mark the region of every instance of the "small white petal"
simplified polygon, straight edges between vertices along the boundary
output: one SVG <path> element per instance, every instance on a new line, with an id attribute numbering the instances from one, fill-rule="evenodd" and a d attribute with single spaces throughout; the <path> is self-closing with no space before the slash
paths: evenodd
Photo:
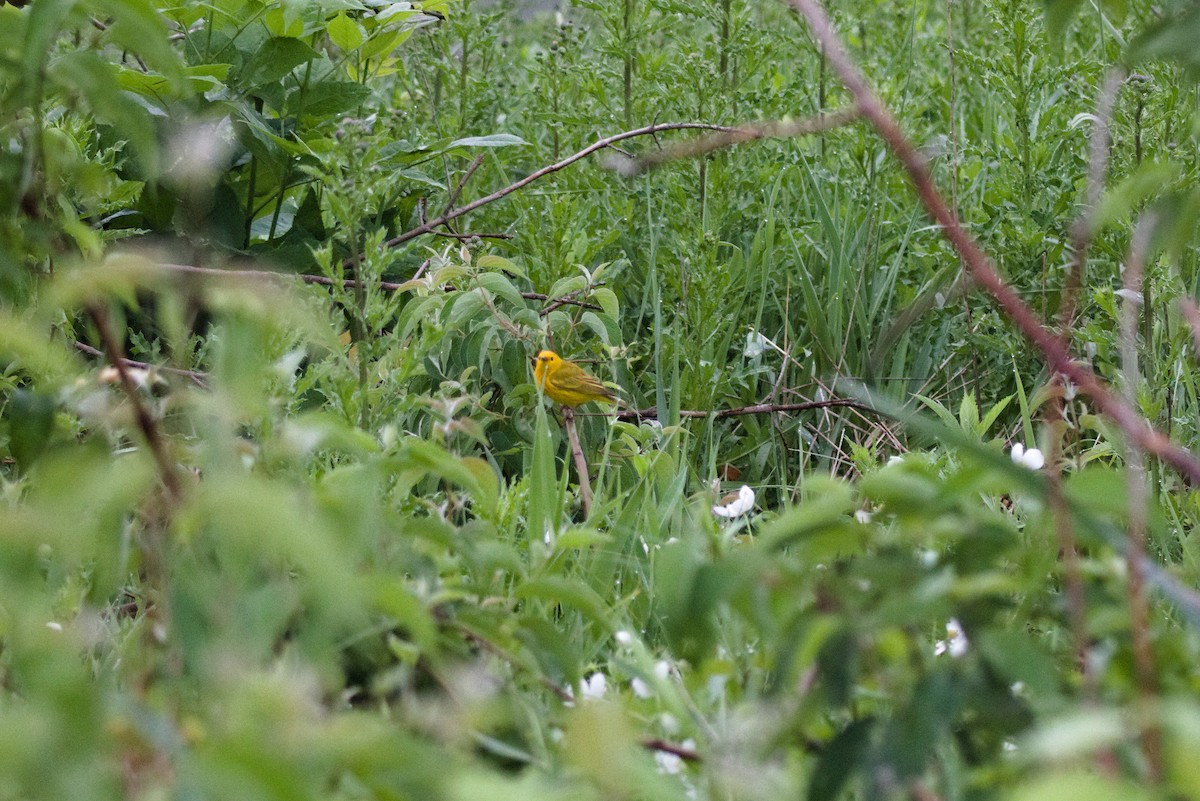
<path id="1" fill-rule="evenodd" d="M 660 660 L 655 664 L 654 671 L 657 678 L 664 680 L 670 676 L 671 670 L 671 664 L 665 660 Z"/>
<path id="2" fill-rule="evenodd" d="M 45 624 L 46 628 L 52 631 L 61 633 L 65 629 L 61 623 L 54 621 L 50 621 Z"/>
<path id="3" fill-rule="evenodd" d="M 668 775 L 678 775 L 682 770 L 684 764 L 682 758 L 674 754 L 662 751 L 654 751 L 654 757 L 660 773 Z"/>
<path id="4" fill-rule="evenodd" d="M 870 523 L 873 517 L 872 513 L 866 510 L 860 509 L 855 512 L 855 518 L 858 523 L 866 525 Z"/>
<path id="5" fill-rule="evenodd" d="M 607 690 L 607 681 L 604 673 L 596 672 L 585 678 L 581 687 L 581 692 L 583 700 L 587 701 L 598 700 L 604 697 Z"/>
<path id="6" fill-rule="evenodd" d="M 755 501 L 755 492 L 747 485 L 743 485 L 738 491 L 737 497 L 725 504 L 712 507 L 713 514 L 719 517 L 732 518 L 742 516 L 753 509 Z"/>
<path id="7" fill-rule="evenodd" d="M 887 466 L 893 466 L 898 464 L 902 464 L 904 460 L 903 456 L 899 455 L 893 455 L 889 457 L 887 462 Z"/>
<path id="8" fill-rule="evenodd" d="M 630 646 L 634 640 L 633 636 L 627 631 L 621 630 L 614 633 L 614 638 L 619 645 L 626 647 Z"/>
<path id="9" fill-rule="evenodd" d="M 1012 447 L 1010 455 L 1013 462 L 1017 463 L 1021 463 L 1025 451 L 1025 447 L 1023 443 L 1015 443 Z"/>
<path id="10" fill-rule="evenodd" d="M 635 696 L 642 699 L 650 699 L 654 694 L 652 689 L 646 682 L 639 678 L 635 677 L 630 682 L 631 689 Z"/>
<path id="11" fill-rule="evenodd" d="M 1042 452 L 1036 448 L 1032 448 L 1027 450 L 1021 463 L 1030 470 L 1039 470 L 1045 465 L 1045 458 Z"/>
<path id="12" fill-rule="evenodd" d="M 952 658 L 959 658 L 965 655 L 968 649 L 969 642 L 959 622 L 955 618 L 946 623 L 946 629 L 948 636 L 947 640 L 936 641 L 933 655 L 937 656 L 948 653 Z"/>

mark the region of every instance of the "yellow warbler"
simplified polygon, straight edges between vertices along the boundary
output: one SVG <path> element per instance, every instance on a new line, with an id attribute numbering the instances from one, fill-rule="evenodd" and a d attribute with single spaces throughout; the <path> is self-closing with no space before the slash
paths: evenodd
<path id="1" fill-rule="evenodd" d="M 534 373 L 536 381 L 546 395 L 559 404 L 573 408 L 589 401 L 617 402 L 616 395 L 598 379 L 587 372 L 577 364 L 563 359 L 553 351 L 542 350 L 534 360 Z"/>

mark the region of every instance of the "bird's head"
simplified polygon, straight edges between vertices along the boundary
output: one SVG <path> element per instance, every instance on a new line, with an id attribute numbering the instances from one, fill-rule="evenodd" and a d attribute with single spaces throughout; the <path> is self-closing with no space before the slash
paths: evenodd
<path id="1" fill-rule="evenodd" d="M 557 363 L 562 361 L 561 357 L 553 351 L 545 350 L 541 350 L 534 359 L 536 365 L 542 366 L 543 368 L 547 368 Z"/>

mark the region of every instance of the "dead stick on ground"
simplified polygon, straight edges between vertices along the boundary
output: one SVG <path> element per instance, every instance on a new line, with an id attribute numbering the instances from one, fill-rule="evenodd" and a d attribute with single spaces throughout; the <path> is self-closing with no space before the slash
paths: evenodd
<path id="1" fill-rule="evenodd" d="M 583 454 L 574 420 L 574 411 L 568 407 L 563 407 L 564 422 L 568 437 L 570 449 L 575 466 L 579 481 L 581 501 L 585 517 L 590 516 L 592 500 L 587 464 Z"/>

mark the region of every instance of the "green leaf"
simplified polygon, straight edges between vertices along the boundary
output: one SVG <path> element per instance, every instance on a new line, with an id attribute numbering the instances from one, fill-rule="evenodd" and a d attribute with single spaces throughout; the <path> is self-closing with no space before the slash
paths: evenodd
<path id="1" fill-rule="evenodd" d="M 152 178 L 157 175 L 159 164 L 158 143 L 155 134 L 156 127 L 146 109 L 122 91 L 116 68 L 98 54 L 90 51 L 77 51 L 58 58 L 50 66 L 51 75 L 63 85 L 78 92 L 98 119 L 114 126 L 120 137 L 128 141 L 146 176 Z"/>
<path id="2" fill-rule="evenodd" d="M 319 82 L 305 89 L 293 92 L 288 99 L 288 108 L 303 114 L 306 119 L 333 117 L 355 110 L 371 96 L 372 92 L 370 87 L 356 82 L 327 80 Z"/>
<path id="3" fill-rule="evenodd" d="M 327 23 L 327 31 L 330 38 L 337 47 L 348 53 L 355 50 L 363 44 L 366 39 L 365 33 L 359 24 L 344 13 L 340 13 Z"/>
<path id="4" fill-rule="evenodd" d="M 527 274 L 521 266 L 506 258 L 493 254 L 483 254 L 476 259 L 476 266 L 481 269 L 486 270 L 496 270 L 523 277 Z"/>
<path id="5" fill-rule="evenodd" d="M 47 395 L 22 389 L 16 389 L 9 400 L 7 411 L 11 452 L 22 470 L 27 470 L 47 448 L 53 433 L 56 411 L 55 399 Z"/>
<path id="6" fill-rule="evenodd" d="M 317 57 L 316 52 L 305 43 L 295 38 L 273 37 L 266 40 L 254 53 L 238 73 L 234 80 L 237 85 L 247 89 L 276 82 L 292 72 L 295 68 Z"/>
<path id="7" fill-rule="evenodd" d="M 606 630 L 611 626 L 611 616 L 604 601 L 598 593 L 589 586 L 577 580 L 560 576 L 546 576 L 528 580 L 518 587 L 515 594 L 519 598 L 535 598 L 565 604 L 577 609 Z"/>
<path id="8" fill-rule="evenodd" d="M 592 296 L 593 300 L 601 307 L 607 316 L 615 320 L 620 318 L 620 311 L 619 302 L 616 293 L 606 287 L 598 287 L 593 291 Z"/>
<path id="9" fill-rule="evenodd" d="M 846 783 L 862 770 L 876 724 L 873 718 L 868 717 L 851 723 L 834 737 L 823 750 L 810 779 L 808 797 L 809 801 L 835 801 Z"/>
<path id="10" fill-rule="evenodd" d="M 1179 165 L 1173 162 L 1158 162 L 1146 161 L 1141 164 L 1127 177 L 1114 187 L 1107 189 L 1096 211 L 1096 224 L 1098 229 L 1125 219 L 1131 215 L 1134 209 L 1142 205 L 1150 198 L 1160 194 L 1178 178 L 1180 171 Z M 1200 48 L 1193 48 L 1199 53 Z"/>
<path id="11" fill-rule="evenodd" d="M 1200 48 L 1196 47 L 1200 39 L 1200 6 L 1193 3 L 1184 7 L 1183 11 L 1167 15 L 1150 26 L 1132 41 L 1126 53 L 1126 61 L 1132 65 L 1155 59 L 1173 60 L 1195 75 L 1200 69 Z"/>
<path id="12" fill-rule="evenodd" d="M 516 307 L 525 307 L 525 302 L 519 291 L 506 276 L 498 272 L 478 273 L 476 280 L 480 286 L 494 295 L 504 299 L 509 304 Z"/>
<path id="13" fill-rule="evenodd" d="M 476 457 L 457 457 L 434 443 L 411 437 L 397 458 L 405 469 L 416 468 L 456 484 L 468 492 L 476 504 L 478 510 L 485 518 L 494 515 L 499 495 L 498 479 L 492 467 L 485 461 Z"/>

